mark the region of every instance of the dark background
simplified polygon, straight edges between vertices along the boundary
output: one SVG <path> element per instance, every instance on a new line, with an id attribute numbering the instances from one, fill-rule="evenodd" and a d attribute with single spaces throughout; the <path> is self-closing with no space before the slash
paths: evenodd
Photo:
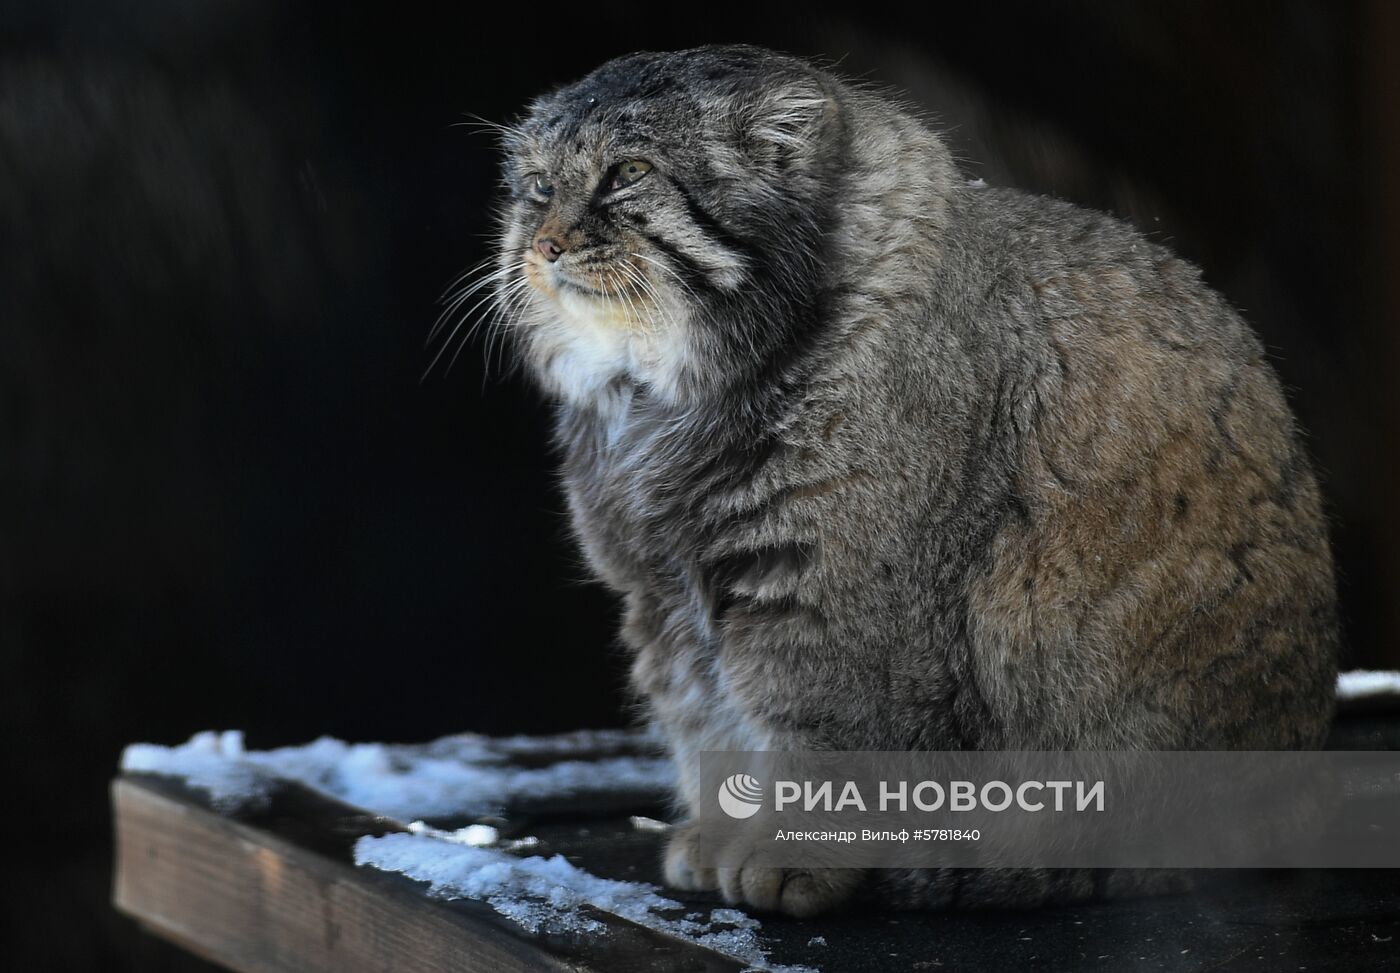
<path id="1" fill-rule="evenodd" d="M 104 790 L 126 741 L 178 742 L 201 728 L 243 728 L 258 747 L 329 735 L 414 741 L 460 730 L 537 732 L 621 722 L 623 663 L 612 644 L 613 606 L 572 552 L 546 446 L 548 411 L 520 379 L 489 376 L 479 343 L 420 384 L 436 299 L 451 278 L 483 256 L 496 159 L 489 138 L 455 126 L 465 112 L 505 120 L 532 95 L 628 50 L 747 40 L 840 62 L 843 71 L 904 89 L 932 110 L 970 174 L 1115 211 L 1194 260 L 1263 333 L 1324 472 L 1343 587 L 1349 664 L 1396 667 L 1400 559 L 1397 232 L 1400 228 L 1399 3 L 1262 2 L 1145 4 L 1024 2 L 747 8 L 741 17 L 680 4 L 512 5 L 493 14 L 466 4 L 311 4 L 157 0 L 0 6 L 0 706 L 7 808 L 17 820 L 3 862 L 0 953 L 11 968 L 196 968 L 106 908 L 110 848 Z"/>

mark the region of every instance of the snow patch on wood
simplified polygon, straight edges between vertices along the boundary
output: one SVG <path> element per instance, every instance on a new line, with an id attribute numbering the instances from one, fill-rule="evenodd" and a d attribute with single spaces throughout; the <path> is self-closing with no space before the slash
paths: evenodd
<path id="1" fill-rule="evenodd" d="M 1400 672 L 1390 671 L 1374 671 L 1359 670 L 1340 673 L 1338 677 L 1337 698 L 1345 700 L 1391 695 L 1400 695 Z"/>
<path id="2" fill-rule="evenodd" d="M 769 965 L 757 935 L 761 923 L 737 909 L 710 909 L 708 919 L 697 913 L 686 914 L 684 905 L 665 897 L 656 886 L 641 882 L 621 881 L 597 877 L 573 865 L 562 855 L 517 858 L 492 849 L 471 847 L 427 834 L 390 834 L 379 837 L 367 836 L 358 839 L 354 852 L 356 864 L 399 873 L 429 884 L 431 894 L 446 898 L 480 899 L 530 932 L 604 934 L 605 926 L 584 913 L 587 908 L 600 910 L 671 936 L 691 941 L 754 967 L 782 973 L 817 973 L 809 967 Z"/>
<path id="3" fill-rule="evenodd" d="M 214 809 L 225 812 L 265 803 L 280 781 L 293 781 L 370 812 L 399 820 L 486 816 L 501 813 L 510 802 L 622 792 L 668 794 L 674 782 L 671 761 L 661 756 L 626 754 L 579 760 L 577 756 L 614 752 L 649 739 L 626 731 L 583 731 L 554 737 L 494 739 L 475 735 L 454 736 L 419 745 L 372 743 L 351 744 L 326 736 L 308 744 L 262 751 L 246 750 L 241 731 L 207 731 L 173 748 L 140 742 L 124 749 L 121 770 L 179 777 L 189 785 L 207 791 Z M 558 758 L 556 763 L 524 768 L 511 762 L 520 756 Z"/>

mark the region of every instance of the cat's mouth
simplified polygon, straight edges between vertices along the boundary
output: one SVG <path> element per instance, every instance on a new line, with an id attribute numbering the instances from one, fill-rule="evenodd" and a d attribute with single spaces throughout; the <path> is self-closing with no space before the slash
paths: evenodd
<path id="1" fill-rule="evenodd" d="M 656 300 L 653 287 L 642 283 L 642 274 L 636 267 L 620 268 L 614 265 L 573 268 L 562 267 L 555 263 L 545 265 L 527 260 L 526 273 L 532 285 L 542 293 L 568 310 L 579 310 L 581 305 L 588 306 L 613 317 L 642 319 L 650 317 L 655 308 Z"/>
<path id="2" fill-rule="evenodd" d="M 532 285 L 547 296 L 557 299 L 562 293 L 569 293 L 596 297 L 601 299 L 607 296 L 604 290 L 571 274 L 556 264 L 544 264 L 540 261 L 527 259 L 525 266 L 526 275 Z"/>
<path id="3" fill-rule="evenodd" d="M 553 283 L 562 291 L 582 294 L 596 297 L 600 299 L 606 298 L 610 295 L 605 291 L 572 278 L 561 272 L 555 272 Z"/>

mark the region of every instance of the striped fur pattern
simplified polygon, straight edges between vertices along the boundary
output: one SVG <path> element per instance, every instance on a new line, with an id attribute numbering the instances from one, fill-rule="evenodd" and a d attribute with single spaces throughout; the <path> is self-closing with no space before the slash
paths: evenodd
<path id="1" fill-rule="evenodd" d="M 1046 198 L 968 185 L 936 134 L 895 100 L 795 59 L 748 47 L 626 56 L 535 102 L 518 125 L 503 127 L 506 198 L 499 253 L 481 285 L 520 357 L 556 404 L 563 479 L 578 540 L 596 574 L 622 598 L 634 686 L 678 762 L 682 807 L 700 802 L 690 760 L 701 749 L 1290 748 L 1318 746 L 1330 718 L 1337 639 L 1333 571 L 1319 490 L 1277 379 L 1255 334 L 1190 265 L 1113 218 Z M 673 884 L 719 888 L 731 901 L 807 915 L 868 893 L 899 906 L 1041 903 L 1156 885 L 1139 877 L 1083 874 L 709 872 L 691 865 L 684 826 L 668 849 L 666 875 Z M 631 159 L 651 169 L 623 185 L 616 174 Z"/>

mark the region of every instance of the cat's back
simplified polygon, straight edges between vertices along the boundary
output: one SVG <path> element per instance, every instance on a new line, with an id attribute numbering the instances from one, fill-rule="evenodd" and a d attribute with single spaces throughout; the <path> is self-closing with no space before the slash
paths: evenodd
<path id="1" fill-rule="evenodd" d="M 1321 493 L 1277 377 L 1250 325 L 1203 281 L 1197 268 L 1113 217 L 1053 200 L 1008 191 L 967 188 L 953 200 L 943 314 L 996 358 L 996 428 L 1014 441 L 1005 475 L 1023 516 L 1005 522 L 989 552 L 989 570 L 970 590 L 986 645 L 1015 654 L 1023 632 L 1039 630 L 1042 646 L 1064 639 L 1063 682 L 1054 691 L 1072 697 L 1086 693 L 1085 651 L 1116 657 L 1122 674 L 1162 668 L 1151 687 L 1163 712 L 1191 715 L 1166 727 L 1118 717 L 1113 740 L 1155 744 L 1313 745 L 1325 724 L 1336 647 L 1335 588 Z M 993 679 L 991 693 L 1014 726 L 1018 713 L 1034 712 L 1025 687 Z M 1107 680 L 1097 704 L 1111 710 L 1130 685 Z"/>
<path id="2" fill-rule="evenodd" d="M 982 288 L 1010 311 L 1045 320 L 1072 318 L 1104 338 L 1127 340 L 1145 338 L 1177 352 L 1204 351 L 1249 356 L 1263 352 L 1252 330 L 1218 293 L 1206 285 L 1199 268 L 1117 217 L 1054 198 L 970 184 L 955 191 L 949 205 L 953 213 L 948 248 L 955 281 L 964 288 Z"/>
<path id="3" fill-rule="evenodd" d="M 1096 453 L 1065 462 L 1089 461 L 1086 470 L 1115 478 L 1151 457 L 1153 450 L 1188 435 L 1208 450 L 1212 441 L 1236 453 L 1251 453 L 1256 468 L 1308 465 L 1298 448 L 1296 427 L 1275 373 L 1255 332 L 1223 297 L 1206 284 L 1199 268 L 1111 215 L 1016 191 L 967 188 L 955 194 L 941 311 L 952 326 L 976 335 L 998 362 L 1011 398 L 1025 406 L 1022 416 L 1037 416 L 1036 430 L 1053 451 L 1092 441 Z"/>

